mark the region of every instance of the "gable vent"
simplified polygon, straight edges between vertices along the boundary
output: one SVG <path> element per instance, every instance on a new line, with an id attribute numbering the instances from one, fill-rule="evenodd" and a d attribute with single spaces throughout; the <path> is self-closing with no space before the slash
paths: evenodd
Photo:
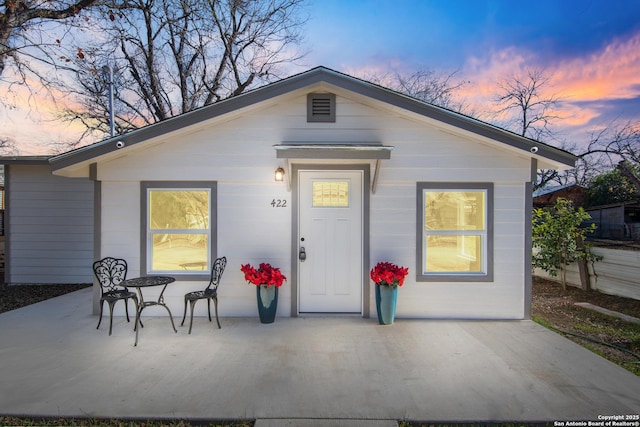
<path id="1" fill-rule="evenodd" d="M 331 113 L 331 100 L 327 98 L 328 99 L 322 98 L 314 98 L 312 101 L 312 116 L 329 116 Z"/>
<path id="2" fill-rule="evenodd" d="M 307 122 L 336 122 L 335 94 L 309 94 L 307 98 Z"/>

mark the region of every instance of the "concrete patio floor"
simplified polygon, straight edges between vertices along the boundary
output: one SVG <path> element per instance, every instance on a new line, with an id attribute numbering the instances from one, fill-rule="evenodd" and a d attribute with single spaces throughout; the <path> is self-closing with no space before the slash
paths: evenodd
<path id="1" fill-rule="evenodd" d="M 91 289 L 85 289 L 0 315 L 0 415 L 184 419 L 258 419 L 266 426 L 283 419 L 282 425 L 296 425 L 295 420 L 372 420 L 377 420 L 480 421 L 533 421 L 602 420 L 602 416 L 636 415 L 640 410 L 640 378 L 531 321 L 478 321 L 398 320 L 391 326 L 379 326 L 376 320 L 356 317 L 321 317 L 277 318 L 275 324 L 261 325 L 257 318 L 222 318 L 220 331 L 204 317 L 194 319 L 193 334 L 187 335 L 188 327 L 179 327 L 182 312 L 173 313 L 179 333 L 173 333 L 167 317 L 145 317 L 138 346 L 134 347 L 133 323 L 121 317 L 114 319 L 114 334 L 108 337 L 108 316 L 103 321 L 100 330 L 96 330 L 97 317 L 91 314 Z"/>

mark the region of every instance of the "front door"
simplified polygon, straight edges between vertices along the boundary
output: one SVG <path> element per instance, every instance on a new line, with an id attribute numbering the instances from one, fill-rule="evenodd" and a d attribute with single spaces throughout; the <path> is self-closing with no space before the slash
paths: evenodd
<path id="1" fill-rule="evenodd" d="M 363 188 L 363 171 L 352 171 L 329 170 L 325 171 L 299 171 L 299 228 L 298 233 L 299 313 L 362 313 L 362 268 L 363 246 L 362 242 Z"/>

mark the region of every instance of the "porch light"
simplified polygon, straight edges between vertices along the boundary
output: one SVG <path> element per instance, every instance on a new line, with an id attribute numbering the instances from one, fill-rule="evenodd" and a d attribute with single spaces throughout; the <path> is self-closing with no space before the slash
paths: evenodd
<path id="1" fill-rule="evenodd" d="M 284 176 L 285 172 L 283 168 L 282 167 L 278 167 L 275 171 L 275 181 L 277 182 L 281 182 L 284 180 Z"/>

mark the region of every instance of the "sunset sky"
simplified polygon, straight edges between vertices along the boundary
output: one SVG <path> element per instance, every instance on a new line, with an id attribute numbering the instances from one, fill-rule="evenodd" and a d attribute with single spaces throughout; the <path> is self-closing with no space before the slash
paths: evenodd
<path id="1" fill-rule="evenodd" d="M 395 72 L 411 73 L 422 68 L 449 73 L 457 70 L 457 77 L 467 81 L 460 94 L 475 111 L 490 111 L 495 105 L 491 100 L 496 91 L 496 82 L 501 75 L 520 73 L 527 68 L 543 68 L 554 79 L 548 93 L 564 98 L 560 113 L 563 118 L 556 128 L 562 139 L 575 140 L 588 139 L 589 134 L 613 122 L 640 121 L 640 0 L 540 0 L 536 1 L 484 0 L 309 0 L 308 9 L 309 19 L 304 29 L 306 43 L 302 46 L 308 53 L 301 66 L 291 71 L 298 72 L 320 65 L 357 76 Z M 50 121 L 49 106 L 30 113 L 22 108 L 18 98 L 14 109 L 0 108 L 1 136 L 9 136 L 17 141 L 21 155 L 51 153 L 49 142 L 63 141 L 74 130 Z M 0 85 L 0 95 L 6 89 Z"/>

